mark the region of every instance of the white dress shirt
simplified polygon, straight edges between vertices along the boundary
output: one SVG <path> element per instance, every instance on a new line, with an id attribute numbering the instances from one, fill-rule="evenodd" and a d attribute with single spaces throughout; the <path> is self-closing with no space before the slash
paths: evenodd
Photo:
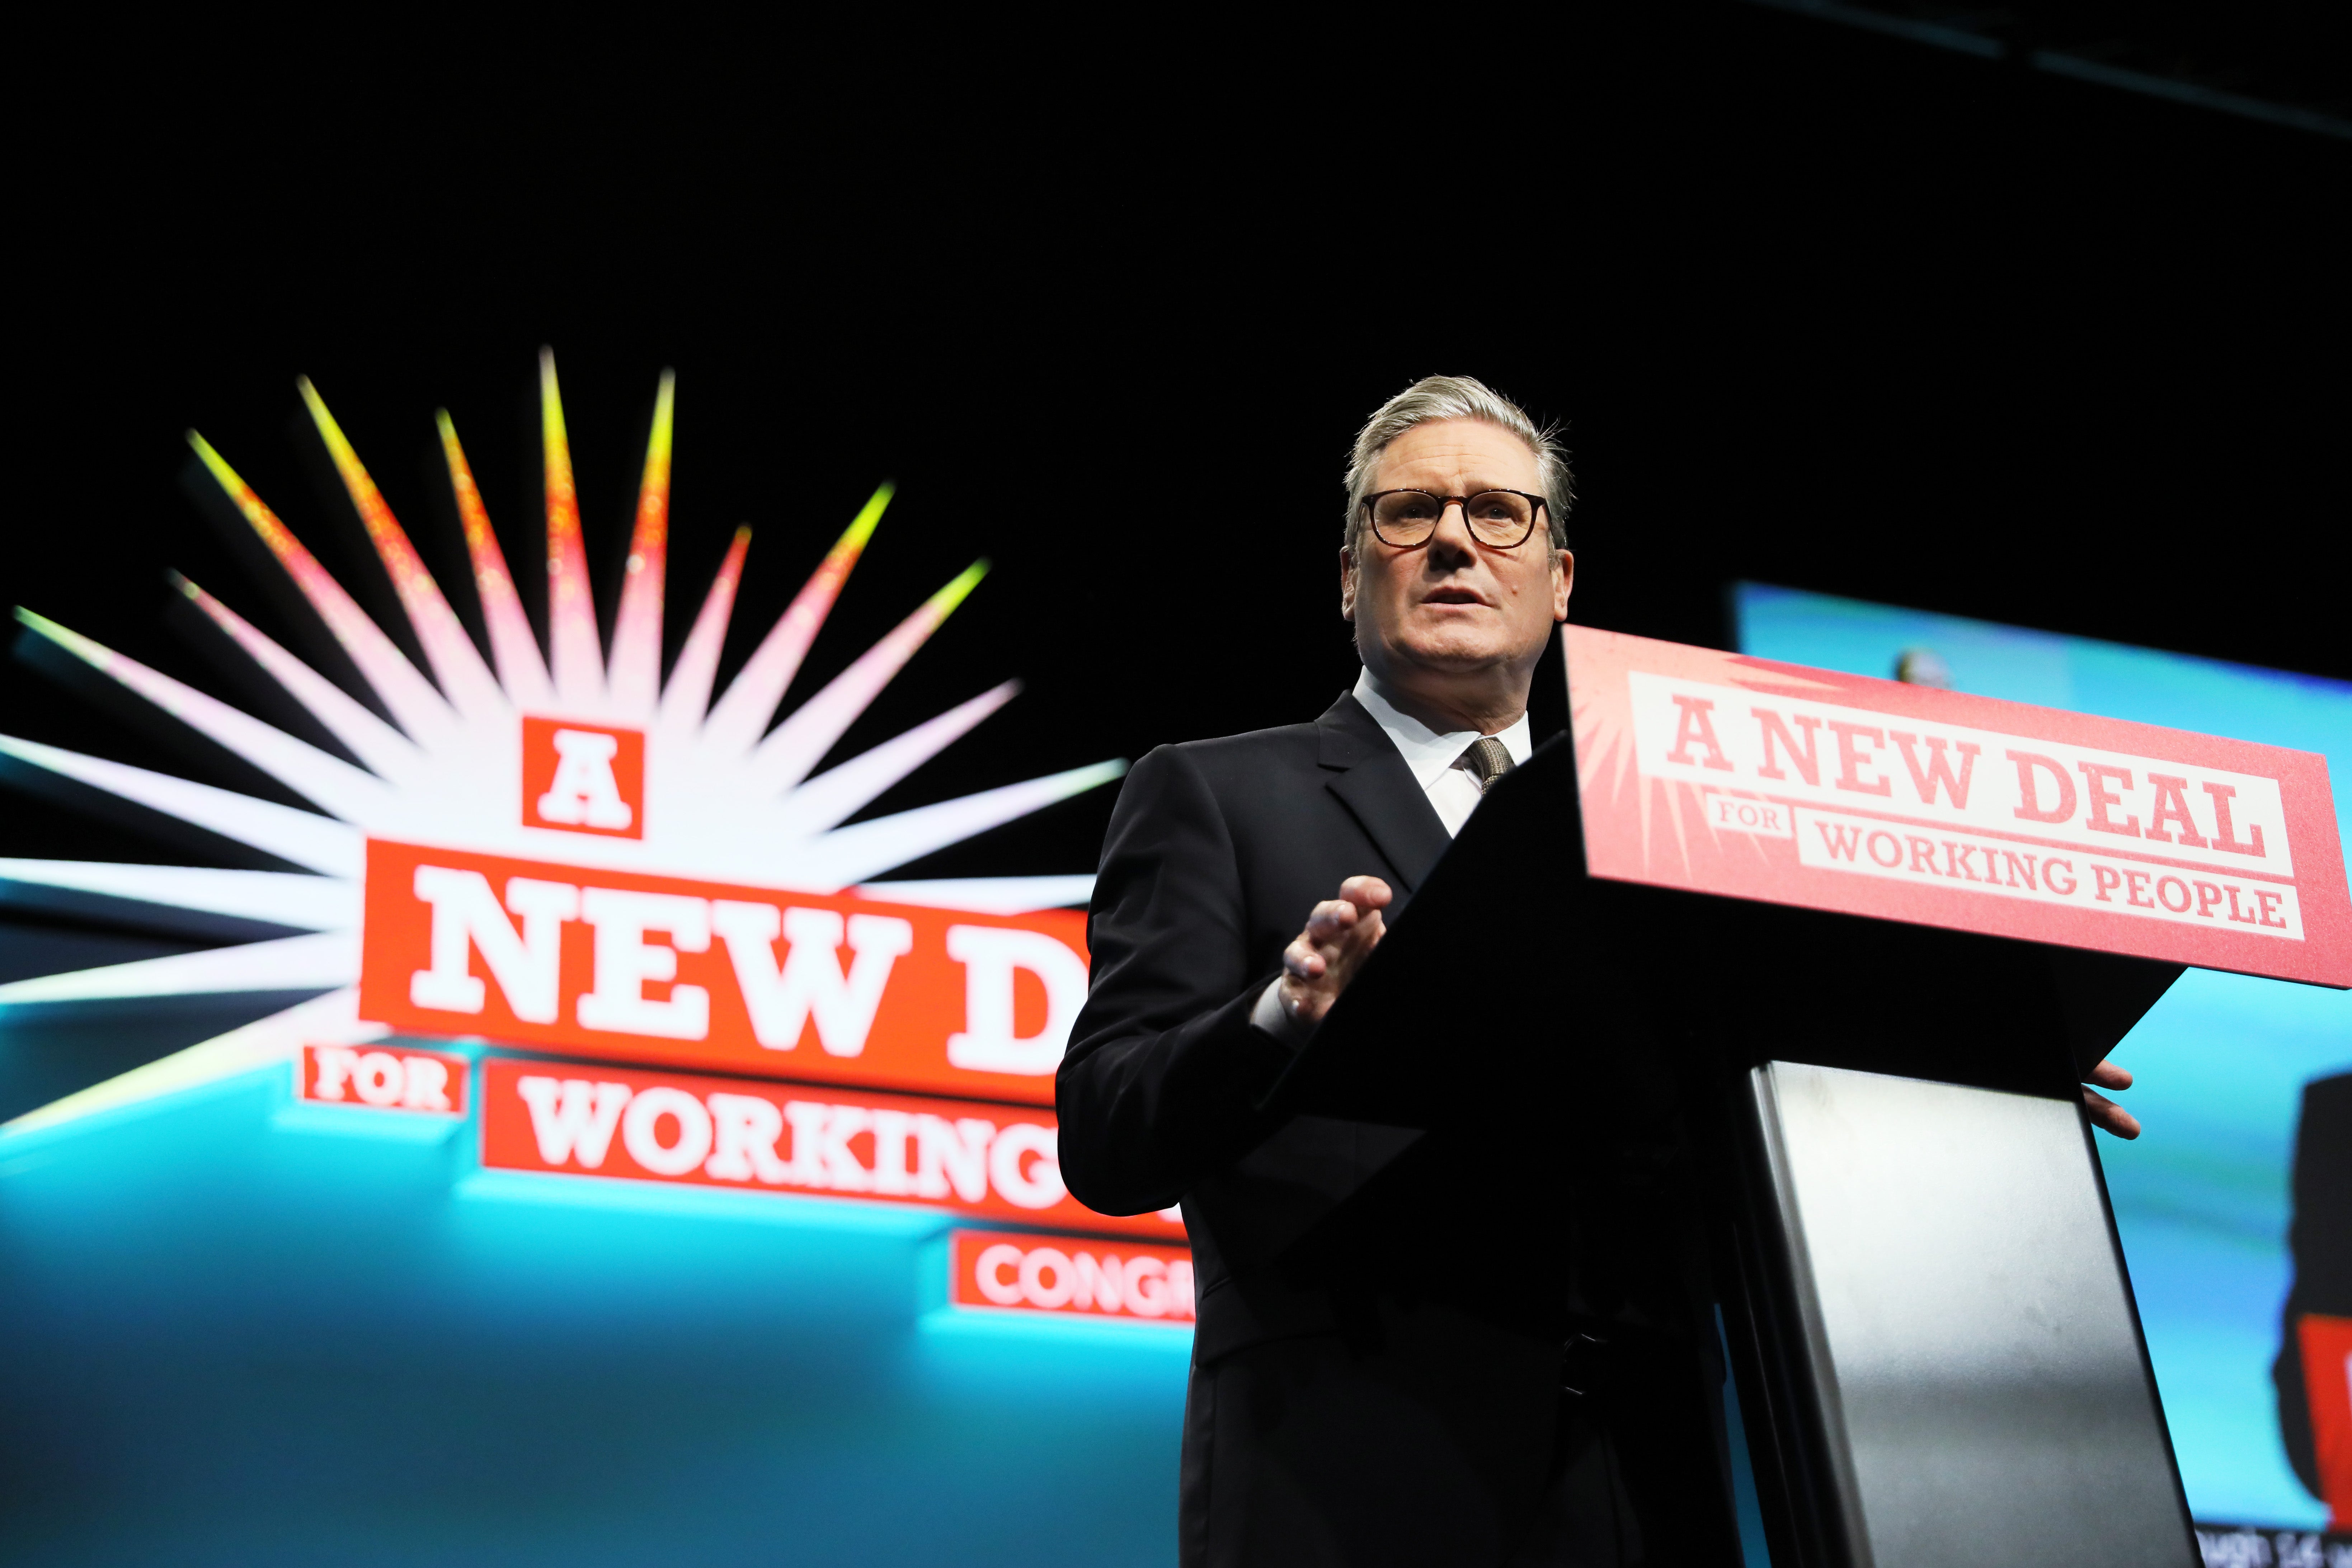
<path id="1" fill-rule="evenodd" d="M 1464 763 L 1464 753 L 1483 736 L 1475 729 L 1440 733 L 1394 707 L 1367 669 L 1360 672 L 1351 692 L 1394 744 L 1451 837 L 1457 834 L 1484 797 L 1476 775 Z M 1265 989 L 1253 1009 L 1252 1021 L 1257 1027 L 1294 1044 L 1302 1042 L 1308 1031 L 1280 1007 L 1279 976 Z M 1516 766 L 1525 763 L 1531 752 L 1529 720 L 1524 713 L 1515 723 L 1496 734 Z"/>
<path id="2" fill-rule="evenodd" d="M 1394 743 L 1451 836 L 1456 835 L 1484 797 L 1475 774 L 1463 761 L 1465 752 L 1483 736 L 1475 730 L 1439 733 L 1395 708 L 1381 693 L 1370 670 L 1363 670 L 1351 692 Z M 1529 721 L 1524 713 L 1513 725 L 1496 734 L 1517 766 L 1525 763 L 1531 752 Z"/>

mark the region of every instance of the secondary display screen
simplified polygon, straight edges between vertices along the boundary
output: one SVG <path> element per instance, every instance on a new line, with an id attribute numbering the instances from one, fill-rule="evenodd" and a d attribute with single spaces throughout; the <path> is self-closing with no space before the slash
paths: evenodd
<path id="1" fill-rule="evenodd" d="M 2150 1352 L 2192 1512 L 2213 1547 L 2226 1527 L 2312 1531 L 2326 1526 L 2330 1436 L 2352 1432 L 2345 1380 L 2352 1304 L 2336 1297 L 2352 1265 L 2352 1206 L 2342 1151 L 2352 1141 L 2352 993 L 2191 968 L 2113 1054 L 2138 1080 L 2123 1100 L 2147 1128 L 2138 1141 L 2097 1140 Z M 1749 655 L 1872 676 L 1923 680 L 1977 694 L 2318 752 L 2326 759 L 2342 835 L 2352 805 L 2352 684 L 1758 584 L 1740 584 L 1736 595 L 1738 648 Z M 2352 1499 L 2336 1499 L 2339 1522 Z"/>

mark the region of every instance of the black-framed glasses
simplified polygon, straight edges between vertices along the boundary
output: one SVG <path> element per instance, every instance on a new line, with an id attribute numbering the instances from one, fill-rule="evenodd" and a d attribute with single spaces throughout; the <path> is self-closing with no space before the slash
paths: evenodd
<path id="1" fill-rule="evenodd" d="M 1495 549 L 1513 549 L 1528 541 L 1547 504 L 1544 497 L 1507 489 L 1492 489 L 1467 496 L 1441 496 L 1417 489 L 1394 489 L 1366 496 L 1362 503 L 1374 531 L 1383 542 L 1401 549 L 1419 548 L 1431 541 L 1447 508 L 1460 505 L 1467 529 L 1478 542 Z"/>

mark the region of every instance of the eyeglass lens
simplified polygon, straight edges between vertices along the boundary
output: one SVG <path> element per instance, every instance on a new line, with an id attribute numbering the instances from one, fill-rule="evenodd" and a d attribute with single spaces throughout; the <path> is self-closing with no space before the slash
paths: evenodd
<path id="1" fill-rule="evenodd" d="M 1527 498 L 1510 491 L 1491 491 L 1469 497 L 1464 504 L 1465 522 L 1474 536 L 1483 543 L 1500 548 L 1515 547 L 1530 534 L 1536 509 Z M 1422 543 L 1433 535 L 1447 503 L 1444 499 L 1419 491 L 1393 491 L 1375 499 L 1371 517 L 1379 535 L 1391 545 L 1411 546 Z"/>

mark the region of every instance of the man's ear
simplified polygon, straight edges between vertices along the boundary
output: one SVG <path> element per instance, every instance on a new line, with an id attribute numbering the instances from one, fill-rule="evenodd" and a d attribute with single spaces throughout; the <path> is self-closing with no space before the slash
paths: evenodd
<path id="1" fill-rule="evenodd" d="M 1357 589 L 1356 565 L 1352 551 L 1344 545 L 1339 552 L 1340 571 L 1341 611 L 1343 620 L 1352 622 L 1354 618 L 1354 604 Z"/>
<path id="2" fill-rule="evenodd" d="M 1556 622 L 1565 622 L 1567 614 L 1567 605 L 1572 590 L 1575 562 L 1571 552 L 1563 550 L 1554 552 L 1554 618 Z"/>

